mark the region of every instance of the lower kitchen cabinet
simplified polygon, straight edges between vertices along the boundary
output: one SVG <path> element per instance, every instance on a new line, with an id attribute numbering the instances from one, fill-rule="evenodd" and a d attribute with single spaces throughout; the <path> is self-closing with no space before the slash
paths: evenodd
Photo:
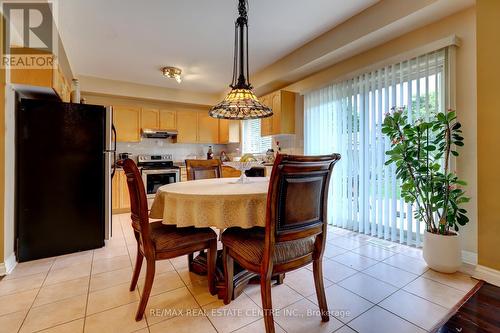
<path id="1" fill-rule="evenodd" d="M 242 172 L 238 170 L 228 166 L 223 165 L 222 168 L 222 176 L 223 178 L 234 177 L 240 177 L 241 173 Z"/>
<path id="2" fill-rule="evenodd" d="M 180 181 L 183 182 L 187 181 L 187 172 L 186 167 L 187 166 L 184 165 L 180 166 Z"/>
<path id="3" fill-rule="evenodd" d="M 127 181 L 125 173 L 122 169 L 116 169 L 115 175 L 112 180 L 112 209 L 113 213 L 121 213 L 130 211 L 130 199 L 127 185 Z"/>

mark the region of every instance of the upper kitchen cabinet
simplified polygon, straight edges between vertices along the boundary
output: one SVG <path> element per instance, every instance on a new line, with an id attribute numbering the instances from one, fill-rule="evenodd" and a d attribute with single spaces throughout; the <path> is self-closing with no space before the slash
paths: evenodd
<path id="1" fill-rule="evenodd" d="M 159 128 L 163 130 L 176 130 L 177 128 L 177 112 L 175 111 L 160 109 L 159 112 Z"/>
<path id="2" fill-rule="evenodd" d="M 197 131 L 197 127 L 198 111 L 178 111 L 177 114 L 177 132 L 178 130 L 177 141 L 179 143 L 196 143 L 198 138 Z"/>
<path id="3" fill-rule="evenodd" d="M 176 111 L 167 110 L 163 109 L 149 108 L 142 108 L 141 113 L 141 128 L 153 129 L 172 130 L 177 130 L 176 117 Z"/>
<path id="4" fill-rule="evenodd" d="M 262 118 L 261 121 L 261 136 L 265 136 L 272 135 L 272 120 L 271 116 L 266 118 Z M 272 95 L 267 95 L 260 98 L 260 102 L 266 106 L 273 108 L 272 101 Z"/>
<path id="5" fill-rule="evenodd" d="M 219 143 L 219 120 L 209 116 L 207 111 L 178 111 L 176 115 L 177 117 L 177 143 L 208 143 L 215 144 Z"/>
<path id="6" fill-rule="evenodd" d="M 261 136 L 277 135 L 284 134 L 295 134 L 295 93 L 282 90 L 277 91 L 262 97 L 261 102 L 267 106 L 271 107 L 273 111 L 273 116 L 271 117 L 261 119 Z"/>
<path id="7" fill-rule="evenodd" d="M 233 120 L 219 119 L 219 144 L 235 143 L 239 143 L 240 139 L 239 140 L 240 132 L 240 121 Z"/>
<path id="8" fill-rule="evenodd" d="M 117 133 L 116 141 L 121 142 L 140 142 L 141 117 L 141 107 L 121 106 L 113 106 L 113 120 Z"/>
<path id="9" fill-rule="evenodd" d="M 198 111 L 198 143 L 219 143 L 219 119 L 213 118 L 208 115 L 208 111 Z"/>
<path id="10" fill-rule="evenodd" d="M 56 56 L 50 53 L 44 51 L 27 48 L 14 47 L 10 47 L 14 50 L 16 54 L 30 54 L 37 57 L 37 64 L 42 63 L 46 65 L 42 67 L 33 66 L 19 67 L 14 66 L 10 70 L 10 83 L 15 84 L 22 85 L 29 89 L 29 87 L 46 88 L 51 91 L 58 95 L 63 102 L 70 102 L 71 83 L 72 77 L 66 77 L 60 65 L 60 60 L 62 59 L 57 60 Z"/>
<path id="11" fill-rule="evenodd" d="M 70 81 L 65 76 L 59 66 L 54 65 L 54 68 L 47 68 L 39 69 L 27 68 L 11 69 L 10 74 L 10 82 L 13 84 L 18 84 L 27 86 L 48 88 L 54 91 L 60 98 L 64 102 L 70 102 L 70 94 L 71 90 Z"/>
<path id="12" fill-rule="evenodd" d="M 149 108 L 142 108 L 141 113 L 141 128 L 154 129 L 158 129 L 160 125 L 160 113 L 159 109 Z"/>

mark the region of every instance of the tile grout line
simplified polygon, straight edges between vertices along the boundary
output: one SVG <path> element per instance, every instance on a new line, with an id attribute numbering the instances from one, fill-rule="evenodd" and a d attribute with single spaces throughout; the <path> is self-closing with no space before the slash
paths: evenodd
<path id="1" fill-rule="evenodd" d="M 354 291 L 353 293 L 362 298 L 368 301 L 374 305 L 372 306 L 366 310 L 350 320 L 349 323 L 356 319 L 376 306 L 377 306 L 390 313 L 400 318 L 405 321 L 422 329 L 427 332 L 427 330 L 420 326 L 411 322 L 410 321 L 387 309 L 379 305 L 382 303 L 382 302 L 399 291 L 401 290 L 405 292 L 407 292 L 408 291 L 403 290 L 403 288 L 422 276 L 427 270 L 420 274 L 416 274 L 411 272 L 408 272 L 416 275 L 416 277 L 407 283 L 397 289 L 378 302 L 374 303 L 368 300 L 362 296 L 357 294 Z M 442 306 L 417 295 L 415 295 L 412 293 L 408 292 L 409 293 L 424 300 L 425 300 L 442 307 Z M 336 283 L 338 286 L 348 291 L 353 292 L 349 290 L 342 287 L 342 286 L 338 285 L 338 283 L 348 278 L 348 277 L 343 279 Z M 393 266 L 386 263 L 388 265 L 395 268 L 400 269 L 403 271 L 407 272 L 407 271 L 398 267 Z M 386 283 L 388 282 L 386 282 L 374 277 L 371 277 L 379 281 Z M 385 260 L 399 253 L 403 255 L 403 254 L 398 252 L 393 255 L 389 257 L 384 259 Z M 347 323 L 344 324 L 348 326 L 348 327 L 352 329 Z M 384 261 L 383 260 L 378 262 L 380 263 Z M 396 286 L 391 285 L 391 286 L 396 287 Z M 362 254 L 357 254 L 360 255 Z"/>
<path id="2" fill-rule="evenodd" d="M 424 330 L 424 331 L 428 331 L 427 330 L 420 326 L 406 319 L 384 307 L 380 305 L 384 300 L 388 299 L 388 298 L 396 293 L 401 290 L 404 291 L 403 288 L 417 279 L 422 275 L 425 273 L 426 272 L 424 272 L 413 279 L 399 288 L 395 291 L 384 298 L 377 303 L 375 305 L 392 314 L 407 322 L 420 328 Z"/>
<path id="3" fill-rule="evenodd" d="M 92 274 L 93 264 L 95 252 L 92 252 L 92 261 L 90 269 L 89 281 L 88 282 L 87 295 L 85 304 L 84 319 L 83 327 L 83 331 L 84 333 L 85 329 L 87 318 L 87 311 L 89 298 L 90 290 L 90 286 L 92 278 Z"/>
<path id="4" fill-rule="evenodd" d="M 178 272 L 176 267 L 170 262 L 170 263 L 181 280 L 184 285 L 185 289 L 186 288 L 193 298 L 198 305 L 201 311 L 203 308 L 189 288 L 186 283 L 180 276 L 179 272 Z M 210 319 L 205 313 L 204 316 L 209 322 L 212 326 L 216 332 L 219 332 L 212 321 Z M 215 302 L 219 300 L 216 300 L 216 301 L 206 304 L 205 306 L 207 305 Z M 189 273 L 189 264 L 188 266 L 188 275 Z M 214 279 L 215 277 L 215 271 L 214 273 Z M 187 255 L 185 259 L 187 260 Z M 218 294 L 217 294 L 217 298 L 218 298 Z M 212 295 L 215 296 L 216 296 L 216 295 Z"/>
<path id="5" fill-rule="evenodd" d="M 423 276 L 427 271 L 427 270 L 419 274 L 416 274 L 412 272 L 407 271 L 403 269 L 389 264 L 383 261 L 397 254 L 403 254 L 401 253 L 395 253 L 395 254 L 378 262 L 380 263 L 384 263 L 390 266 L 412 274 L 416 275 L 416 277 L 407 283 L 400 287 L 390 294 L 378 302 L 376 303 L 371 303 L 374 305 L 368 309 L 352 319 L 348 322 L 351 322 L 374 307 L 377 306 L 409 323 L 418 327 L 426 331 L 424 328 L 416 324 L 415 324 L 393 312 L 381 306 L 380 307 L 380 303 L 391 296 L 399 291 L 406 292 L 431 303 L 441 307 L 447 309 L 447 308 L 430 300 L 424 298 L 418 295 L 412 293 L 403 289 L 408 285 L 416 280 L 421 277 L 426 278 Z M 434 280 L 428 279 L 433 281 L 457 290 L 462 291 L 460 290 Z M 379 281 L 386 283 L 388 283 L 370 275 L 367 275 Z M 353 293 L 366 300 L 371 302 L 371 301 L 358 294 L 354 292 Z M 350 277 L 348 277 L 342 280 L 334 284 L 337 284 Z M 365 274 L 364 270 L 358 272 Z M 418 259 L 410 256 L 406 256 L 414 259 Z M 391 286 L 396 287 L 396 286 L 390 284 Z M 351 290 L 345 289 L 349 291 Z"/>
<path id="6" fill-rule="evenodd" d="M 127 252 L 129 257 L 129 261 L 131 264 L 132 268 L 132 272 L 134 272 L 135 268 L 135 263 L 132 261 L 132 257 L 130 251 L 127 241 L 125 238 L 125 233 L 123 229 L 123 224 L 121 220 L 120 222 L 120 227 L 121 233 L 126 245 Z M 141 292 L 139 286 L 139 276 L 137 282 L 135 289 L 133 290 L 138 292 L 139 297 L 139 302 L 140 304 L 141 296 Z M 150 332 L 148 319 L 146 313 L 143 316 L 146 325 L 146 329 Z M 132 217 L 128 217 L 129 221 Z M 175 290 L 179 288 L 175 288 L 171 290 Z M 141 272 L 142 270 L 142 266 L 141 266 Z M 126 303 L 128 304 L 126 305 L 130 304 L 132 303 Z M 137 244 L 136 242 L 136 246 L 138 246 Z M 125 215 L 128 216 L 128 214 Z M 131 225 L 130 228 L 132 228 Z M 154 280 L 153 283 L 154 285 Z"/>
<path id="7" fill-rule="evenodd" d="M 400 291 L 402 291 L 443 308 L 449 310 L 449 309 L 443 306 L 416 294 L 410 291 L 403 290 L 417 279 L 422 278 L 453 289 L 457 291 L 463 292 L 463 290 L 454 287 L 445 283 L 423 276 L 428 270 L 418 274 L 390 264 L 384 261 L 398 254 L 411 259 L 420 260 L 413 256 L 406 255 L 400 252 L 394 252 L 381 247 L 383 249 L 393 253 L 392 255 L 381 260 L 368 257 L 352 251 L 365 245 L 364 244 L 350 250 L 339 247 L 347 251 L 330 258 L 324 257 L 328 260 L 347 267 L 355 271 L 355 273 L 344 278 L 336 282 L 334 282 L 327 278 L 324 279 L 334 284 L 368 301 L 373 305 L 346 323 L 340 322 L 344 325 L 340 327 L 346 326 L 352 329 L 348 324 L 365 313 L 377 306 L 397 317 L 415 326 L 420 327 L 419 325 L 415 324 L 383 307 L 379 305 L 388 298 Z M 359 273 L 366 274 L 365 271 L 378 263 L 383 263 L 389 266 L 402 271 L 413 274 L 416 276 L 401 287 L 392 286 L 397 288 L 397 289 L 376 303 L 375 303 L 354 292 L 339 285 L 343 281 Z M 376 263 L 362 269 L 358 269 L 337 261 L 333 259 L 345 253 L 350 253 L 376 261 Z M 46 272 L 43 280 L 36 294 L 36 295 L 26 313 L 20 326 L 18 332 L 22 328 L 31 310 L 35 308 L 34 304 L 41 291 L 42 288 L 46 286 L 45 284 L 50 273 L 59 270 L 54 268 L 54 266 L 57 261 L 57 257 L 56 257 L 51 263 L 49 268 Z M 84 326 L 86 321 L 88 302 L 90 291 L 90 282 L 92 278 L 93 264 L 97 260 L 96 253 L 92 249 L 91 263 L 87 294 L 87 300 L 85 305 Z M 186 287 L 198 306 L 202 307 L 199 302 L 189 288 L 187 283 L 180 276 L 179 272 L 175 266 L 170 262 L 174 270 L 181 280 L 184 286 L 176 288 L 163 292 L 164 293 L 170 292 L 174 290 Z M 128 256 L 132 266 L 132 259 L 129 245 L 126 241 L 123 223 L 119 222 L 118 224 L 121 230 L 121 235 L 125 242 L 125 248 L 126 246 Z M 290 306 L 305 299 L 309 301 L 308 297 L 314 296 L 314 293 L 308 296 L 304 296 L 292 287 L 287 284 L 288 287 L 302 297 L 298 300 L 282 308 L 285 308 Z M 63 281 L 47 286 L 54 286 L 58 284 L 76 280 L 84 277 L 79 277 L 77 278 Z M 78 318 L 72 320 L 49 327 L 49 328 L 58 326 L 81 319 L 83 318 Z M 260 318 L 236 329 L 237 330 L 241 329 L 254 323 L 261 319 Z M 42 273 L 41 272 L 15 278 L 25 278 Z M 388 283 L 370 275 L 368 276 L 384 283 Z M 245 293 L 246 296 L 255 304 L 259 306 L 256 302 Z M 101 273 L 106 273 L 115 271 L 122 268 L 119 268 Z M 149 329 L 149 324 L 147 318 L 145 319 L 148 331 Z M 62 300 L 58 300 L 56 301 L 43 304 L 41 306 L 57 302 Z M 4 296 L 13 295 L 21 292 L 15 292 Z M 347 239 L 351 239 L 342 235 L 336 235 Z M 216 329 L 213 323 L 208 318 L 214 329 Z M 217 302 L 217 299 L 213 302 L 207 303 L 207 305 Z M 123 304 L 112 308 L 116 308 L 125 305 Z M 109 311 L 111 308 L 99 312 Z M 338 246 L 334 244 L 328 243 L 333 246 Z M 139 295 L 141 291 L 137 288 Z M 399 244 L 403 246 L 408 246 L 404 244 Z M 310 270 L 305 267 L 304 268 L 310 272 Z M 174 317 L 165 320 L 173 319 Z M 373 244 L 371 245 L 375 246 L 377 245 Z M 37 289 L 34 288 L 30 290 Z M 66 267 L 60 268 L 63 269 Z M 115 257 L 111 257 L 110 259 Z M 107 288 L 103 288 L 102 290 Z M 67 297 L 63 299 L 69 298 Z M 131 303 L 127 303 L 126 305 Z M 280 328 L 279 324 L 277 324 Z"/>
<path id="8" fill-rule="evenodd" d="M 54 260 L 51 265 L 48 271 L 47 271 L 43 281 L 42 282 L 37 292 L 37 293 L 24 317 L 22 322 L 17 331 L 19 333 L 24 324 L 28 316 L 28 315 L 33 307 L 33 305 L 41 290 L 53 266 L 55 262 L 55 260 Z"/>
<path id="9" fill-rule="evenodd" d="M 31 333 L 42 332 L 42 331 L 58 327 L 66 324 L 80 320 L 84 320 L 84 317 L 80 318 L 78 318 L 62 323 L 57 324 L 57 325 L 36 330 L 31 332 Z M 83 328 L 82 331 L 83 333 Z"/>

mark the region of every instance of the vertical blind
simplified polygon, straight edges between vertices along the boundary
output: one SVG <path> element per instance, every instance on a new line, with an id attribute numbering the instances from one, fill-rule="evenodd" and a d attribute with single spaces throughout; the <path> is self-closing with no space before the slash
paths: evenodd
<path id="1" fill-rule="evenodd" d="M 253 119 L 249 120 L 244 120 L 242 123 L 242 153 L 264 153 L 272 147 L 272 136 L 261 137 L 261 123 L 260 119 Z"/>
<path id="2" fill-rule="evenodd" d="M 328 208 L 330 224 L 373 236 L 410 245 L 420 246 L 424 228 L 424 224 L 413 218 L 413 206 L 405 203 L 400 195 L 400 183 L 396 178 L 394 165 L 385 166 L 386 157 L 385 153 L 390 147 L 390 141 L 380 132 L 385 115 L 393 107 L 406 106 L 410 123 L 420 118 L 427 119 L 430 115 L 444 110 L 445 92 L 445 71 L 447 60 L 447 50 L 443 49 L 430 53 L 387 66 L 317 90 L 305 95 L 304 137 L 305 143 L 305 153 L 312 155 L 336 152 L 341 153 L 342 159 L 336 166 L 332 176 Z"/>

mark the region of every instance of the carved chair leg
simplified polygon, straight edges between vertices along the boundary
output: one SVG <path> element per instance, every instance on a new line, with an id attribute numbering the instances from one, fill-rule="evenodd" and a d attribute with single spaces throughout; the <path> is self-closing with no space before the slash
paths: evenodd
<path id="1" fill-rule="evenodd" d="M 212 296 L 213 295 L 217 294 L 216 285 L 215 272 L 216 268 L 217 248 L 217 242 L 218 241 L 214 240 L 210 242 L 210 247 L 207 254 L 207 266 L 208 264 L 207 270 L 209 289 L 209 290 Z"/>
<path id="2" fill-rule="evenodd" d="M 260 284 L 261 290 L 262 306 L 264 313 L 264 319 L 265 323 L 266 333 L 274 333 L 275 331 L 273 316 L 272 311 L 271 287 L 271 278 L 261 277 Z"/>
<path id="3" fill-rule="evenodd" d="M 234 261 L 232 257 L 227 253 L 228 251 L 226 247 L 224 245 L 223 252 L 224 275 L 225 282 L 226 292 L 224 296 L 224 304 L 228 304 L 231 302 L 233 294 L 233 285 L 234 265 Z"/>
<path id="4" fill-rule="evenodd" d="M 324 283 L 322 269 L 322 259 L 317 259 L 313 261 L 313 270 L 315 286 L 318 302 L 321 313 L 322 321 L 325 322 L 329 321 L 328 311 L 328 307 L 326 299 L 324 287 Z"/>
<path id="5" fill-rule="evenodd" d="M 144 257 L 140 251 L 139 248 L 139 243 L 137 252 L 136 261 L 132 278 L 130 286 L 130 291 L 131 291 L 135 290 L 140 273 Z"/>
<path id="6" fill-rule="evenodd" d="M 141 298 L 138 309 L 136 315 L 136 321 L 140 321 L 143 317 L 148 301 L 152 287 L 154 279 L 155 271 L 155 260 L 153 259 L 151 260 L 147 260 L 147 267 L 145 280 Z"/>
<path id="7" fill-rule="evenodd" d="M 188 268 L 189 272 L 192 272 L 192 264 L 194 259 L 194 255 L 195 254 L 192 253 L 188 254 L 188 259 L 187 257 L 188 263 Z"/>

